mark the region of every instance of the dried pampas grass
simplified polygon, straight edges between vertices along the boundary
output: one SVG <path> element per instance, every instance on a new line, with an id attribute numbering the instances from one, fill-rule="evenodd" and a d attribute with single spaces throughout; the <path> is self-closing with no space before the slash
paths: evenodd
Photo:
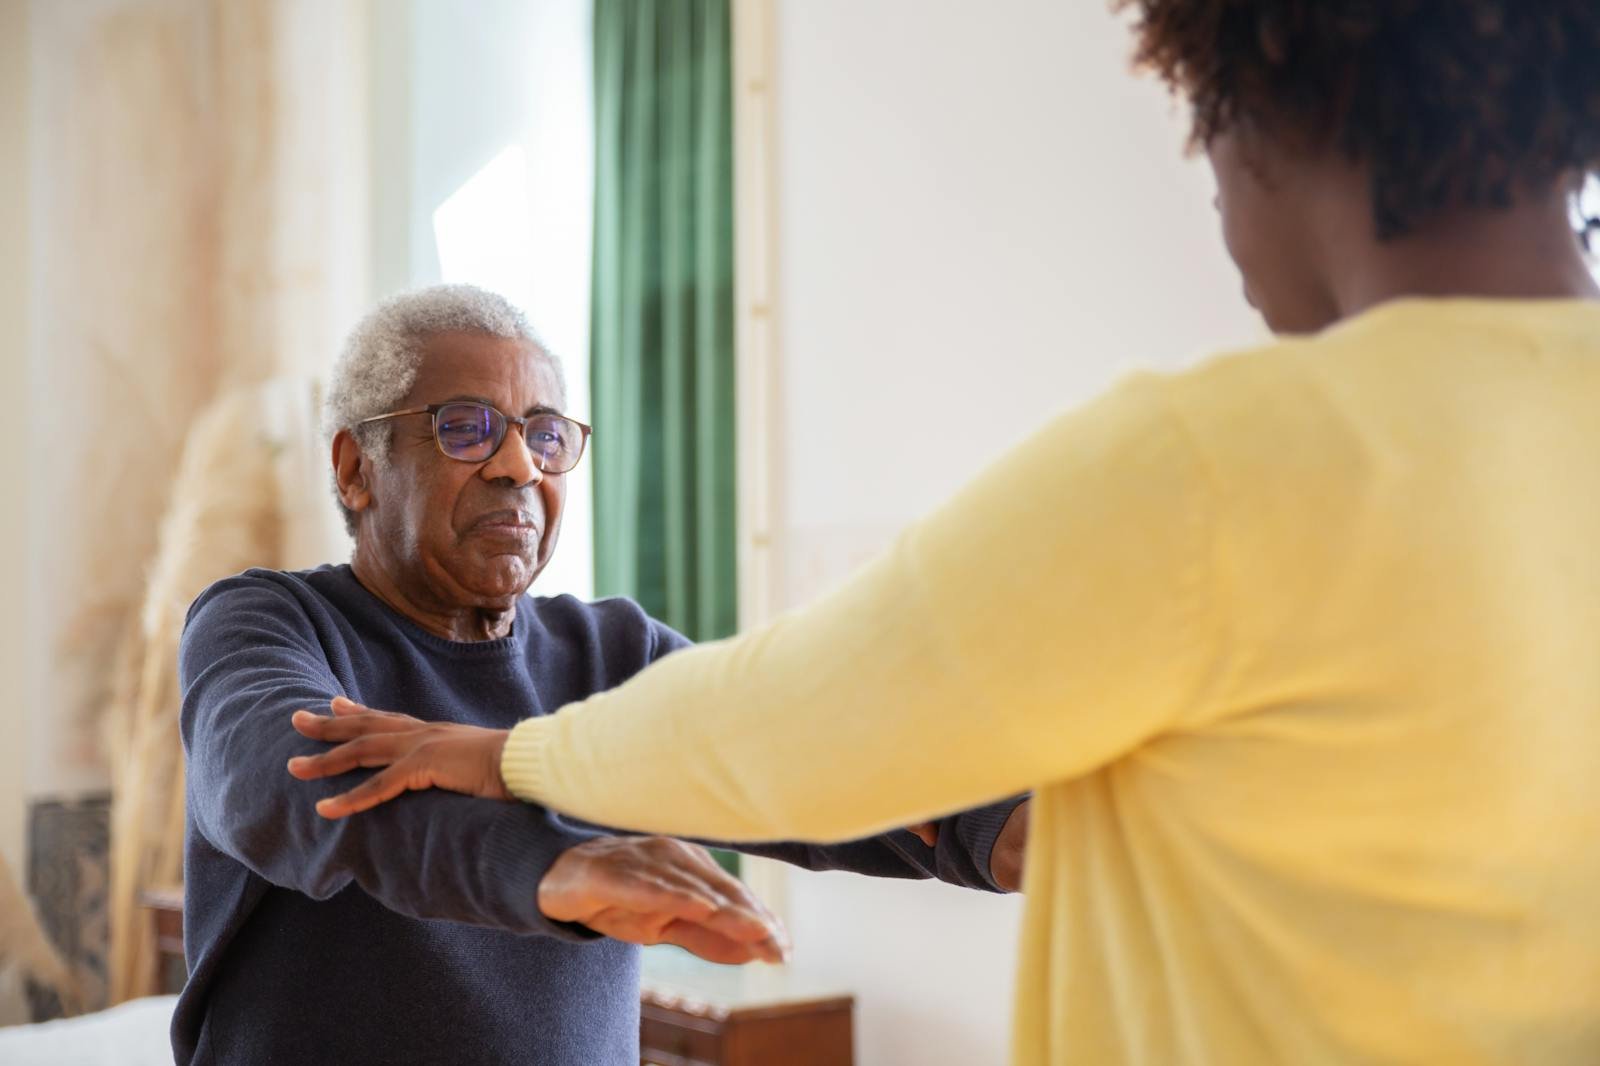
<path id="1" fill-rule="evenodd" d="M 290 568 L 337 560 L 349 548 L 327 490 L 318 426 L 320 395 L 310 381 L 282 379 L 225 395 L 202 415 L 191 431 L 176 471 L 172 499 L 162 525 L 142 608 L 119 653 L 106 722 L 112 774 L 110 1001 L 116 1003 L 155 991 L 156 960 L 152 921 L 140 902 L 144 891 L 174 887 L 181 883 L 184 816 L 184 771 L 179 733 L 178 647 L 187 606 L 211 583 L 251 567 Z"/>

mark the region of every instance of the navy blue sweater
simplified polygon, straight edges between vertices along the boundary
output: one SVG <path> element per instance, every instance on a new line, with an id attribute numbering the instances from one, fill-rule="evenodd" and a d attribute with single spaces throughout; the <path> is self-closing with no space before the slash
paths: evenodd
<path id="1" fill-rule="evenodd" d="M 605 1066 L 638 1063 L 638 949 L 545 919 L 536 908 L 537 885 L 560 852 L 606 832 L 524 804 L 490 802 L 440 791 L 414 792 L 348 820 L 326 822 L 312 809 L 316 800 L 351 787 L 361 773 L 308 784 L 286 774 L 286 760 L 321 748 L 292 730 L 288 718 L 299 707 L 323 710 L 334 695 L 428 719 L 503 728 L 616 685 L 687 641 L 625 599 L 586 603 L 570 597 L 520 599 L 510 637 L 462 644 L 431 635 L 384 605 L 356 581 L 348 565 L 295 573 L 254 570 L 211 586 L 192 606 L 181 645 L 182 735 L 188 762 L 184 932 L 190 975 L 173 1018 L 172 1039 L 178 1064 L 452 1063 Z M 929 877 L 993 890 L 987 859 L 1014 801 L 946 819 L 935 850 L 905 831 L 840 846 L 776 845 L 740 848 L 816 869 L 847 869 L 880 876 Z"/>

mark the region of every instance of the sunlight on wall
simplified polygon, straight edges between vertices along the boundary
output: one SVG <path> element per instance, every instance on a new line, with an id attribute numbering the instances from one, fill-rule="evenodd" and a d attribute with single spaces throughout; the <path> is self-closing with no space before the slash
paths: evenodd
<path id="1" fill-rule="evenodd" d="M 468 282 L 498 292 L 525 308 L 530 294 L 532 269 L 530 244 L 525 238 L 530 229 L 527 205 L 527 176 L 524 151 L 518 145 L 506 148 L 433 212 L 433 225 L 441 273 L 446 282 Z"/>
<path id="2" fill-rule="evenodd" d="M 537 301 L 547 307 L 543 315 L 536 312 L 535 294 L 540 292 L 538 257 L 555 252 L 549 243 L 536 243 L 530 209 L 533 193 L 523 148 L 514 144 L 498 154 L 433 212 L 433 228 L 442 281 L 473 284 L 502 294 L 527 311 L 535 330 L 555 354 L 579 353 L 579 360 L 564 359 L 570 389 L 581 382 L 587 394 L 586 322 L 574 323 L 572 309 L 587 306 L 587 297 Z M 585 599 L 593 596 L 592 527 L 592 485 L 587 464 L 569 476 L 569 488 L 560 546 L 535 588 L 543 596 L 567 592 Z M 572 400 L 586 397 L 569 397 L 568 411 L 577 412 Z"/>
<path id="3" fill-rule="evenodd" d="M 409 260 L 403 282 L 412 285 L 441 281 L 473 283 L 502 293 L 524 308 L 537 335 L 564 364 L 569 393 L 566 413 L 589 422 L 589 336 L 593 160 L 590 36 L 592 15 L 587 0 L 549 0 L 533 6 L 518 0 L 487 0 L 474 6 L 475 18 L 463 21 L 453 1 L 412 0 L 404 164 L 408 171 Z M 587 599 L 593 595 L 592 483 L 588 458 L 571 475 L 559 549 L 532 591 L 541 595 L 570 593 Z"/>

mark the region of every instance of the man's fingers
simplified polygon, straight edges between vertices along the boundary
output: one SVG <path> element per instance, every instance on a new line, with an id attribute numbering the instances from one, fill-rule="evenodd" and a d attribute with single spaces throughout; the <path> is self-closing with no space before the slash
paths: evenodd
<path id="1" fill-rule="evenodd" d="M 725 939 L 743 943 L 781 945 L 787 941 L 780 924 L 762 909 L 752 907 L 718 891 L 716 887 L 666 870 L 653 875 L 635 872 L 591 878 L 552 891 L 542 884 L 538 903 L 543 914 L 555 920 L 575 921 L 592 926 L 597 914 L 615 909 L 643 916 L 658 925 L 672 920 L 704 925 Z"/>
<path id="2" fill-rule="evenodd" d="M 344 793 L 319 801 L 316 805 L 317 813 L 326 819 L 335 820 L 368 810 L 398 796 L 414 786 L 407 779 L 407 772 L 404 764 L 396 764 L 374 775 L 358 786 Z"/>
<path id="3" fill-rule="evenodd" d="M 657 915 L 648 915 L 624 909 L 611 907 L 600 911 L 581 924 L 610 938 L 643 945 L 653 945 L 661 942 L 660 935 L 663 928 L 674 920 Z"/>
<path id="4" fill-rule="evenodd" d="M 743 943 L 727 939 L 705 926 L 675 920 L 660 932 L 660 942 L 674 944 L 708 961 L 726 965 L 740 965 L 755 961 L 780 962 L 783 957 L 775 946 L 768 943 Z"/>
<path id="5" fill-rule="evenodd" d="M 928 848 L 936 848 L 939 835 L 939 826 L 937 822 L 925 822 L 906 827 L 908 831 L 917 836 Z"/>
<path id="6" fill-rule="evenodd" d="M 701 875 L 709 889 L 725 900 L 729 906 L 741 908 L 760 917 L 770 925 L 778 925 L 776 917 L 759 897 L 753 893 L 745 883 L 726 871 L 709 853 L 697 845 L 688 845 L 697 851 Z"/>
<path id="7" fill-rule="evenodd" d="M 780 961 L 787 950 L 787 934 L 776 918 L 742 905 L 736 905 L 717 910 L 698 924 L 722 937 L 735 942 L 763 945 L 764 951 L 772 956 L 768 961 Z"/>
<path id="8" fill-rule="evenodd" d="M 779 962 L 785 958 L 785 945 L 773 940 L 743 941 L 733 940 L 700 923 L 666 917 L 658 913 L 641 913 L 617 907 L 606 907 L 581 924 L 614 939 L 646 945 L 670 942 L 712 962 L 734 965 L 757 961 Z"/>
<path id="9" fill-rule="evenodd" d="M 724 870 L 697 845 L 685 845 L 695 849 L 705 861 L 695 864 L 700 868 L 682 871 L 677 875 L 686 881 L 690 892 L 716 900 L 715 911 L 695 921 L 728 940 L 744 943 L 770 943 L 779 954 L 787 945 L 787 937 L 781 923 L 745 885 Z"/>
<path id="10" fill-rule="evenodd" d="M 612 908 L 642 915 L 658 915 L 664 920 L 680 919 L 697 922 L 705 920 L 718 911 L 723 902 L 688 885 L 638 873 L 586 878 L 559 891 L 547 893 L 541 884 L 540 905 L 546 915 L 557 920 L 579 921 L 587 924 L 594 913 Z"/>
<path id="11" fill-rule="evenodd" d="M 681 877 L 700 882 L 694 890 L 719 900 L 718 910 L 700 923 L 723 937 L 739 942 L 766 941 L 780 954 L 787 948 L 787 939 L 781 923 L 749 889 L 745 884 L 722 868 L 703 846 L 679 841 L 664 841 L 662 845 L 682 854 L 691 861 L 677 873 Z"/>
<path id="12" fill-rule="evenodd" d="M 743 885 L 720 868 L 701 847 L 668 838 L 598 838 L 573 847 L 559 857 L 539 885 L 537 901 L 541 913 L 554 920 L 581 923 L 610 936 L 641 943 L 655 943 L 668 926 L 701 926 L 705 934 L 681 933 L 689 949 L 727 962 L 736 959 L 721 942 L 744 945 L 754 958 L 781 960 L 787 949 L 787 937 L 781 925 Z"/>
<path id="13" fill-rule="evenodd" d="M 743 883 L 729 874 L 698 846 L 673 842 L 677 847 L 692 848 L 704 862 L 696 862 L 688 868 L 664 871 L 660 877 L 695 897 L 709 899 L 715 906 L 706 916 L 686 915 L 678 916 L 703 925 L 729 940 L 750 943 L 766 941 L 781 945 L 787 939 L 780 923 Z"/>

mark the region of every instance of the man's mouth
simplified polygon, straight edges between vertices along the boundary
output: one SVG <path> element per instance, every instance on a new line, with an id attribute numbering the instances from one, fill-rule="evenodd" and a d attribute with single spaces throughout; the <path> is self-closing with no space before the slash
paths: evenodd
<path id="1" fill-rule="evenodd" d="M 470 532 L 522 539 L 537 539 L 541 531 L 541 524 L 534 515 L 527 511 L 512 509 L 507 509 L 487 513 L 474 522 Z"/>

